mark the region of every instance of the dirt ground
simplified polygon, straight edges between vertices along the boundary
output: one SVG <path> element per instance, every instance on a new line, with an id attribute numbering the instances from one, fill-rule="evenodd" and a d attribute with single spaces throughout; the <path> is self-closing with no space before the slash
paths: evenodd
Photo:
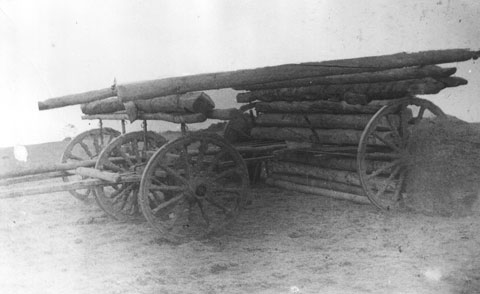
<path id="1" fill-rule="evenodd" d="M 123 223 L 109 219 L 92 200 L 84 205 L 66 192 L 0 200 L 0 293 L 436 293 L 480 293 L 480 215 L 464 217 L 431 217 L 418 214 L 381 213 L 371 206 L 288 192 L 264 186 L 257 186 L 252 190 L 255 200 L 224 234 L 179 245 L 166 243 L 145 223 Z M 31 163 L 56 162 L 67 142 L 28 146 Z M 17 168 L 23 165 L 13 160 L 12 149 L 1 149 L 0 154 L 1 170 Z"/>

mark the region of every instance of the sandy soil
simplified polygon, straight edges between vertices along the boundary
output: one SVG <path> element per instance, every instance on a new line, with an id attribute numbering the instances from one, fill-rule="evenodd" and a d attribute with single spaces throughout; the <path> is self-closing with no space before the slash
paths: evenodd
<path id="1" fill-rule="evenodd" d="M 258 185 L 252 190 L 255 200 L 224 234 L 179 245 L 166 243 L 145 223 L 122 223 L 108 219 L 92 200 L 84 205 L 66 192 L 0 200 L 0 293 L 480 293 L 480 215 L 458 218 L 430 217 L 418 214 L 382 214 L 371 206 L 294 193 Z M 30 162 L 56 162 L 66 142 L 29 146 Z M 3 169 L 19 167 L 20 163 L 14 161 L 11 149 L 2 149 L 0 155 Z"/>

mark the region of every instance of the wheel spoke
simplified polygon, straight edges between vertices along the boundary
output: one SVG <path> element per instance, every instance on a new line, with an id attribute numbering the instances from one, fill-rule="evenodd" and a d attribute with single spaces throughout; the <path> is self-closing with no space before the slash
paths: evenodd
<path id="1" fill-rule="evenodd" d="M 149 191 L 162 191 L 169 192 L 167 191 L 178 192 L 182 192 L 186 190 L 186 188 L 182 186 L 168 186 L 163 184 L 161 185 L 150 184 Z"/>
<path id="2" fill-rule="evenodd" d="M 186 179 L 190 179 L 191 175 L 191 169 L 189 161 L 189 157 L 187 147 L 186 145 L 182 145 L 181 157 L 185 166 L 184 169 L 185 173 L 185 177 Z"/>
<path id="3" fill-rule="evenodd" d="M 188 181 L 178 173 L 176 171 L 169 167 L 164 165 L 158 165 L 158 167 L 164 170 L 167 174 L 172 176 L 183 183 L 183 184 L 188 185 Z"/>
<path id="4" fill-rule="evenodd" d="M 201 214 L 207 225 L 208 226 L 210 226 L 210 222 L 209 218 L 206 214 L 204 210 L 203 203 L 199 200 L 197 200 L 197 203 L 200 210 Z"/>
<path id="5" fill-rule="evenodd" d="M 238 168 L 230 168 L 232 169 L 228 169 L 215 176 L 211 181 L 212 183 L 218 181 L 218 180 L 228 176 L 231 175 L 239 173 L 239 172 Z"/>
<path id="6" fill-rule="evenodd" d="M 101 147 L 98 140 L 98 136 L 94 134 L 91 134 L 91 137 L 93 137 L 93 145 L 95 150 L 96 156 L 100 153 L 102 148 Z"/>
<path id="7" fill-rule="evenodd" d="M 125 169 L 113 163 L 109 160 L 106 160 L 103 164 L 103 166 L 107 169 L 112 170 L 116 172 L 122 172 L 126 171 Z"/>
<path id="8" fill-rule="evenodd" d="M 132 152 L 134 153 L 136 160 L 137 163 L 140 163 L 141 161 L 141 157 L 140 152 L 138 148 L 138 141 L 136 139 L 131 142 L 131 144 Z"/>
<path id="9" fill-rule="evenodd" d="M 89 151 L 89 147 L 82 141 L 80 142 L 79 143 L 79 144 L 85 152 L 87 155 L 88 156 L 91 158 L 93 158 L 93 156 L 90 150 Z"/>
<path id="10" fill-rule="evenodd" d="M 125 161 L 129 167 L 132 167 L 134 164 L 129 157 L 125 152 L 125 151 L 122 150 L 121 146 L 116 149 L 119 154 Z"/>
<path id="11" fill-rule="evenodd" d="M 120 193 L 113 199 L 113 204 L 115 204 L 121 201 L 125 202 L 126 198 L 130 193 L 133 188 L 134 184 L 130 184 L 132 185 L 129 185 Z"/>
<path id="12" fill-rule="evenodd" d="M 375 199 L 379 199 L 384 193 L 390 185 L 390 183 L 393 179 L 398 173 L 400 169 L 401 168 L 397 166 L 394 170 L 390 175 L 386 181 L 385 179 L 385 185 L 384 185 L 379 189 L 375 195 Z"/>
<path id="13" fill-rule="evenodd" d="M 366 177 L 366 179 L 370 179 L 377 176 L 391 168 L 396 166 L 400 164 L 402 161 L 402 159 L 397 159 L 376 170 L 370 174 L 369 173 Z"/>
<path id="14" fill-rule="evenodd" d="M 402 139 L 399 132 L 398 133 L 398 128 L 393 124 L 389 116 L 390 115 L 386 115 L 385 117 L 394 137 L 398 140 L 398 145 L 401 145 L 402 143 Z"/>
<path id="15" fill-rule="evenodd" d="M 199 172 L 201 171 L 204 164 L 203 159 L 204 161 L 205 154 L 208 148 L 208 144 L 204 144 L 207 142 L 205 140 L 201 140 L 200 143 L 198 150 L 197 162 L 196 171 Z"/>
<path id="16" fill-rule="evenodd" d="M 212 172 L 215 167 L 215 166 L 222 157 L 227 154 L 227 150 L 222 150 L 218 153 L 217 153 L 208 167 L 206 171 L 207 174 Z"/>
<path id="17" fill-rule="evenodd" d="M 164 208 L 171 205 L 175 204 L 181 200 L 185 198 L 185 194 L 183 193 L 180 194 L 174 197 L 167 201 L 163 202 L 155 208 L 151 210 L 154 215 L 159 211 Z"/>
<path id="18" fill-rule="evenodd" d="M 401 149 L 397 146 L 376 133 L 377 132 L 373 132 L 373 136 L 389 147 L 398 152 L 401 152 Z"/>
<path id="19" fill-rule="evenodd" d="M 205 197 L 206 201 L 208 202 L 212 205 L 222 210 L 225 215 L 227 216 L 231 216 L 232 212 L 232 210 L 222 205 L 217 202 L 211 197 Z"/>

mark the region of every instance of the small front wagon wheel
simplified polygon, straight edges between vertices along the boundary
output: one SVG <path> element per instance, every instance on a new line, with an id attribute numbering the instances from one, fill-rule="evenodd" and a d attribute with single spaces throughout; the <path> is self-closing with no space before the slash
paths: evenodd
<path id="1" fill-rule="evenodd" d="M 61 163 L 77 162 L 99 158 L 98 157 L 105 146 L 109 144 L 114 138 L 120 135 L 120 132 L 110 128 L 103 128 L 101 129 L 94 129 L 83 132 L 76 136 L 66 147 L 61 157 Z M 85 201 L 91 193 L 91 189 L 79 189 L 77 190 L 70 190 L 69 193 L 80 201 Z M 77 180 L 82 177 L 75 175 L 67 176 L 62 178 L 64 182 Z"/>
<path id="2" fill-rule="evenodd" d="M 95 168 L 104 171 L 112 172 L 121 174 L 124 179 L 120 183 L 116 184 L 101 186 L 97 186 L 94 188 L 96 200 L 99 206 L 109 215 L 117 220 L 128 221 L 133 221 L 143 219 L 138 206 L 138 195 L 140 179 L 142 173 L 149 159 L 166 141 L 164 137 L 153 132 L 146 132 L 140 131 L 125 134 L 118 137 L 109 144 L 102 152 L 99 157 Z"/>
<path id="3" fill-rule="evenodd" d="M 216 232 L 223 228 L 233 220 L 244 202 L 249 184 L 248 172 L 245 163 L 237 151 L 224 139 L 218 135 L 207 133 L 193 133 L 166 144 L 152 157 L 144 171 L 140 185 L 139 200 L 142 212 L 149 223 L 166 239 L 177 242 L 186 240 L 197 239 L 209 233 Z"/>
<path id="4" fill-rule="evenodd" d="M 416 98 L 406 98 L 383 107 L 370 120 L 362 134 L 358 148 L 357 157 L 357 169 L 362 187 L 369 200 L 378 208 L 384 210 L 394 210 L 402 204 L 404 183 L 410 162 L 409 141 L 410 136 L 423 118 L 440 117 L 446 116 L 441 109 L 427 100 Z"/>

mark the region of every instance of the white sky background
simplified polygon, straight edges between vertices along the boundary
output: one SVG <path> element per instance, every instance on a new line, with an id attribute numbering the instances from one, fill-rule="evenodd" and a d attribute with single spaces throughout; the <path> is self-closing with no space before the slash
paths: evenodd
<path id="1" fill-rule="evenodd" d="M 0 146 L 37 143 L 63 139 L 67 135 L 73 135 L 66 125 L 73 124 L 77 132 L 96 127 L 96 122 L 82 121 L 80 107 L 74 106 L 54 110 L 38 111 L 36 102 L 52 97 L 109 87 L 115 76 L 119 83 L 208 72 L 225 71 L 281 64 L 324 60 L 436 49 L 459 48 L 480 49 L 480 1 L 440 0 L 407 1 L 385 0 L 263 1 L 220 0 L 190 1 L 124 1 L 62 0 L 40 1 L 0 0 Z M 468 121 L 480 121 L 480 61 L 469 61 L 456 65 L 459 69 L 456 75 L 470 80 L 467 86 L 444 90 L 441 94 L 427 97 L 446 112 Z M 220 97 L 213 95 L 218 109 L 235 106 L 235 95 Z M 168 124 L 162 128 L 176 128 Z"/>

